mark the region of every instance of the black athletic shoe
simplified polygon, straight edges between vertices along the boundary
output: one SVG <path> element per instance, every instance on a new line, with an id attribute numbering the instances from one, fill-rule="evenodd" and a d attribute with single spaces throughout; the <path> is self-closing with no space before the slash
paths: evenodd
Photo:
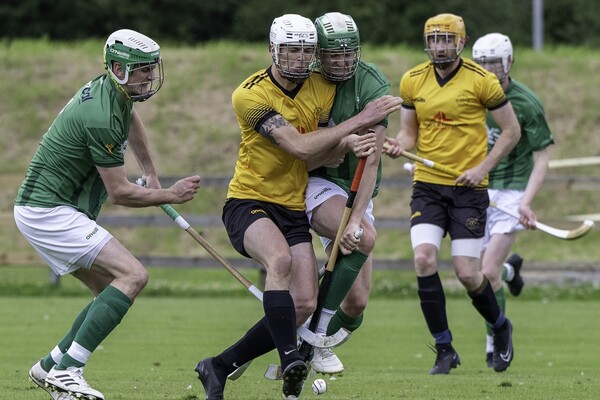
<path id="1" fill-rule="evenodd" d="M 460 357 L 451 345 L 444 345 L 440 346 L 430 346 L 430 348 L 437 354 L 434 366 L 428 373 L 432 375 L 441 374 L 449 374 L 450 370 L 457 367 L 460 363 Z"/>
<path id="2" fill-rule="evenodd" d="M 514 357 L 514 352 L 512 338 L 512 334 L 513 328 L 510 320 L 506 318 L 506 323 L 497 331 L 493 333 L 494 342 L 493 363 L 493 369 L 497 372 L 505 371 L 510 365 Z"/>
<path id="3" fill-rule="evenodd" d="M 214 357 L 210 357 L 199 362 L 195 368 L 201 381 L 206 395 L 206 400 L 223 400 L 223 394 L 226 381 L 227 375 L 214 367 Z"/>
<path id="4" fill-rule="evenodd" d="M 486 353 L 486 364 L 488 368 L 493 368 L 493 352 L 490 352 Z"/>
<path id="5" fill-rule="evenodd" d="M 507 282 L 508 287 L 510 292 L 513 296 L 518 296 L 521 292 L 524 285 L 524 282 L 520 273 L 523 261 L 523 258 L 518 255 L 519 254 L 514 253 L 507 259 L 507 263 L 513 266 L 514 270 L 514 275 L 513 279 L 509 282 Z"/>
<path id="6" fill-rule="evenodd" d="M 304 382 L 307 378 L 308 370 L 306 363 L 301 360 L 296 360 L 287 366 L 283 372 L 283 384 L 282 388 L 283 398 L 286 400 L 295 400 L 299 398 L 303 388 Z"/>

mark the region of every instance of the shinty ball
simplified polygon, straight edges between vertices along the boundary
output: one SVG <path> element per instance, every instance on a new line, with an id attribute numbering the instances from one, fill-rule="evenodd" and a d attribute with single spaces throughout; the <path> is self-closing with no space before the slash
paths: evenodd
<path id="1" fill-rule="evenodd" d="M 320 395 L 326 392 L 327 390 L 327 385 L 324 379 L 317 379 L 313 382 L 312 387 L 313 391 L 316 395 Z"/>

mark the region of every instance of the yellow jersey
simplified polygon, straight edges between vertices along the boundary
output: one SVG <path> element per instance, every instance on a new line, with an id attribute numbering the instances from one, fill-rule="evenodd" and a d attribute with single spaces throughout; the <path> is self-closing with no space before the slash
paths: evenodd
<path id="1" fill-rule="evenodd" d="M 256 72 L 245 80 L 232 94 L 232 102 L 241 131 L 241 141 L 234 175 L 229 185 L 227 198 L 252 199 L 281 205 L 292 210 L 305 210 L 304 194 L 308 178 L 306 163 L 281 148 L 257 132 L 263 123 L 275 114 L 279 114 L 301 133 L 316 131 L 320 127 L 326 127 L 335 96 L 336 86 L 326 81 L 319 73 L 314 73 L 292 91 L 286 90 L 276 82 L 269 69 Z"/>
<path id="2" fill-rule="evenodd" d="M 496 76 L 469 59 L 461 59 L 459 66 L 450 75 L 443 79 L 437 74 L 431 62 L 422 63 L 406 72 L 400 81 L 400 95 L 403 100 L 403 107 L 415 110 L 418 123 L 417 155 L 445 165 L 461 173 L 478 165 L 484 160 L 487 154 L 487 141 L 486 116 L 487 110 L 493 110 L 504 106 L 508 101 Z M 454 185 L 455 178 L 444 173 L 418 164 L 413 180 L 435 184 Z M 487 185 L 488 177 L 481 184 Z"/>

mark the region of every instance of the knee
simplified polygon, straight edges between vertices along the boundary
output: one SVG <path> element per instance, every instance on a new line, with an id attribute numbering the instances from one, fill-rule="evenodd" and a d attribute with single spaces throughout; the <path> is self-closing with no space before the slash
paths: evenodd
<path id="1" fill-rule="evenodd" d="M 316 309 L 317 302 L 315 298 L 299 298 L 294 300 L 295 310 L 296 314 L 297 326 L 301 325 L 313 314 Z"/>
<path id="2" fill-rule="evenodd" d="M 149 278 L 147 271 L 140 262 L 138 263 L 134 269 L 133 267 L 128 277 L 130 287 L 132 291 L 136 296 L 144 289 L 148 282 Z"/>
<path id="3" fill-rule="evenodd" d="M 466 269 L 463 269 L 456 272 L 457 278 L 466 289 L 470 291 L 477 289 L 481 284 L 481 279 L 482 277 L 480 272 L 477 272 Z"/>
<path id="4" fill-rule="evenodd" d="M 363 313 L 367 306 L 368 300 L 368 296 L 360 297 L 354 297 L 351 299 L 346 300 L 342 303 L 341 307 L 344 313 L 350 317 L 355 318 L 359 317 Z"/>
<path id="5" fill-rule="evenodd" d="M 414 261 L 415 269 L 419 275 L 423 276 L 427 276 L 433 274 L 437 269 L 437 263 L 435 254 L 424 252 L 415 252 Z"/>
<path id="6" fill-rule="evenodd" d="M 377 236 L 377 233 L 374 227 L 368 225 L 363 229 L 363 234 L 360 240 L 360 247 L 359 245 L 361 251 L 366 254 L 370 254 L 374 249 Z"/>

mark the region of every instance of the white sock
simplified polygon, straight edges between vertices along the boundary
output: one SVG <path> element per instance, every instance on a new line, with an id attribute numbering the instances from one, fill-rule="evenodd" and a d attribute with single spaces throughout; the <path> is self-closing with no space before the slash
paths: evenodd
<path id="1" fill-rule="evenodd" d="M 505 281 L 508 282 L 512 281 L 514 279 L 515 273 L 514 268 L 511 264 L 507 263 L 504 263 L 503 266 L 506 271 L 506 277 Z"/>
<path id="2" fill-rule="evenodd" d="M 79 362 L 85 365 L 91 355 L 91 352 L 79 344 L 75 342 L 73 342 L 69 348 L 67 352 L 68 355 Z"/>
<path id="3" fill-rule="evenodd" d="M 335 310 L 331 310 L 323 308 L 321 312 L 318 325 L 315 333 L 322 334 L 326 334 L 327 328 L 329 324 L 330 321 L 335 314 Z"/>
<path id="4" fill-rule="evenodd" d="M 494 349 L 493 342 L 493 336 L 487 335 L 486 336 L 486 353 L 493 353 Z"/>
<path id="5" fill-rule="evenodd" d="M 62 359 L 64 354 L 62 352 L 58 346 L 56 346 L 50 353 L 52 359 L 55 363 L 55 365 L 59 364 Z"/>

